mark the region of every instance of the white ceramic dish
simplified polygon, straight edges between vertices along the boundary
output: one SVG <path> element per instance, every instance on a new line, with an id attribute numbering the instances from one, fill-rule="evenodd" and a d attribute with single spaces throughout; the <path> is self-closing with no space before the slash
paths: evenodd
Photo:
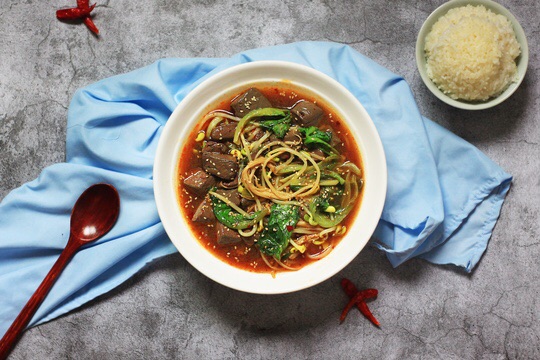
<path id="1" fill-rule="evenodd" d="M 416 45 L 416 60 L 418 69 L 422 79 L 425 84 L 432 93 L 442 101 L 457 108 L 469 110 L 480 110 L 490 108 L 501 103 L 512 95 L 517 89 L 524 79 L 528 64 L 529 54 L 527 40 L 523 29 L 515 17 L 505 8 L 501 5 L 491 0 L 451 0 L 441 6 L 431 13 L 422 26 L 418 35 Z M 516 81 L 509 85 L 509 87 L 498 96 L 482 102 L 471 102 L 456 100 L 443 93 L 432 81 L 427 74 L 426 65 L 426 60 L 424 51 L 425 45 L 425 39 L 438 19 L 443 16 L 451 9 L 464 6 L 469 5 L 477 6 L 482 5 L 496 14 L 500 14 L 506 17 L 512 23 L 517 40 L 521 47 L 521 54 L 517 60 L 517 65 L 518 77 Z"/>
<path id="2" fill-rule="evenodd" d="M 384 151 L 376 129 L 368 114 L 355 97 L 343 86 L 331 78 L 311 68 L 289 62 L 275 61 L 260 61 L 239 65 L 222 71 L 204 81 L 190 93 L 177 107 L 170 117 L 162 133 L 158 147 L 154 167 L 154 189 L 158 211 L 166 231 L 173 243 L 188 262 L 208 277 L 223 285 L 245 292 L 264 294 L 274 294 L 292 292 L 313 286 L 331 277 L 342 269 L 358 255 L 370 238 L 380 218 L 386 194 L 387 172 Z M 178 158 L 182 145 L 193 127 L 211 106 L 221 99 L 240 92 L 259 83 L 273 83 L 287 81 L 294 86 L 325 101 L 345 119 L 355 136 L 361 152 L 365 173 L 364 178 L 365 182 L 363 200 L 355 222 L 336 248 L 326 257 L 295 272 L 281 272 L 274 278 L 269 274 L 253 273 L 236 268 L 221 261 L 206 250 L 192 234 L 181 212 L 176 193 L 177 171 Z"/>

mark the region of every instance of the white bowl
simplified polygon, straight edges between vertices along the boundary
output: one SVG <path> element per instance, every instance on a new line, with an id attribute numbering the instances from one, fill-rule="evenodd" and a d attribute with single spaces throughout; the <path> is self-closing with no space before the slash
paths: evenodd
<path id="1" fill-rule="evenodd" d="M 203 274 L 223 285 L 245 292 L 264 294 L 274 294 L 292 292 L 313 286 L 333 276 L 353 260 L 364 247 L 373 233 L 381 215 L 386 195 L 387 173 L 384 151 L 376 129 L 368 114 L 356 98 L 343 86 L 328 76 L 311 68 L 293 63 L 280 61 L 258 61 L 235 66 L 220 72 L 204 81 L 185 97 L 173 112 L 164 128 L 158 145 L 154 167 L 154 190 L 158 211 L 167 234 L 184 258 Z M 236 268 L 220 260 L 206 250 L 192 234 L 177 202 L 177 166 L 180 151 L 192 128 L 212 106 L 222 99 L 240 92 L 253 85 L 287 81 L 304 92 L 324 101 L 347 121 L 348 125 L 355 137 L 363 160 L 365 181 L 363 199 L 355 221 L 347 234 L 328 256 L 295 272 L 280 272 L 274 279 L 270 274 L 250 272 Z"/>
<path id="2" fill-rule="evenodd" d="M 417 38 L 416 47 L 416 60 L 418 69 L 422 79 L 425 84 L 432 93 L 442 101 L 457 108 L 469 110 L 481 110 L 493 107 L 501 103 L 511 96 L 517 89 L 524 79 L 528 64 L 529 54 L 527 40 L 523 29 L 515 17 L 505 8 L 501 5 L 491 0 L 452 0 L 435 9 L 425 21 L 420 30 Z M 437 87 L 428 76 L 426 66 L 427 63 L 424 50 L 425 46 L 425 39 L 431 30 L 434 24 L 451 9 L 467 5 L 478 6 L 482 5 L 496 14 L 500 14 L 506 17 L 512 24 L 517 40 L 521 47 L 521 53 L 517 60 L 517 80 L 509 85 L 507 89 L 497 96 L 481 102 L 471 102 L 453 99 L 446 94 Z"/>

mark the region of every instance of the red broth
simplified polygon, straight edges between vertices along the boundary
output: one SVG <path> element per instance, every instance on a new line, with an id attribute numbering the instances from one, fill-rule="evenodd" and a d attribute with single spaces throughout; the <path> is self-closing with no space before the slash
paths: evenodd
<path id="1" fill-rule="evenodd" d="M 230 265 L 248 271 L 262 273 L 275 273 L 276 269 L 270 268 L 262 259 L 256 244 L 248 245 L 244 241 L 230 245 L 220 245 L 217 241 L 215 227 L 215 223 L 196 223 L 191 220 L 198 206 L 203 200 L 205 196 L 198 196 L 187 190 L 182 181 L 202 166 L 201 154 L 202 142 L 196 142 L 198 132 L 208 126 L 209 119 L 206 123 L 198 123 L 192 130 L 186 142 L 182 148 L 177 169 L 177 199 L 185 219 L 193 235 L 197 238 L 201 245 L 216 257 Z M 287 89 L 280 87 L 255 87 L 272 103 L 273 107 L 284 108 L 290 108 L 300 100 L 306 100 L 316 103 L 324 112 L 324 116 L 317 127 L 323 130 L 331 129 L 338 136 L 341 141 L 335 148 L 350 161 L 354 163 L 363 171 L 361 155 L 353 136 L 346 124 L 333 109 L 317 99 L 303 94 L 297 90 Z M 304 254 L 297 256 L 292 265 L 296 269 L 318 260 L 310 259 L 305 253 L 318 254 L 324 249 L 311 243 Z M 363 193 L 362 187 L 353 209 L 340 224 L 350 229 L 360 206 Z M 233 113 L 230 105 L 232 100 L 244 92 L 242 91 L 216 105 L 211 111 L 220 109 Z M 335 248 L 346 233 L 342 235 L 330 235 L 327 243 Z"/>

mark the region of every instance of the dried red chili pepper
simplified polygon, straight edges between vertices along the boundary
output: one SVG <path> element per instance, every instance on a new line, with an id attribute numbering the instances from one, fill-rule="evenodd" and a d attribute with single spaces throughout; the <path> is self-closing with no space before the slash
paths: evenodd
<path id="1" fill-rule="evenodd" d="M 361 313 L 376 326 L 380 326 L 380 323 L 371 312 L 366 302 L 365 301 L 361 301 L 357 303 L 357 306 Z M 378 291 L 375 289 L 368 289 L 363 291 L 366 297 L 366 299 L 374 298 L 378 295 Z"/>
<path id="2" fill-rule="evenodd" d="M 358 305 L 360 302 L 365 300 L 365 296 L 361 292 L 357 292 L 349 301 L 343 310 L 341 315 L 340 318 L 340 322 L 343 322 L 351 308 L 355 305 Z"/>
<path id="3" fill-rule="evenodd" d="M 77 7 L 75 8 L 63 9 L 57 10 L 56 15 L 58 19 L 63 20 L 82 20 L 89 29 L 91 31 L 98 36 L 99 31 L 90 16 L 91 11 L 95 8 L 96 4 L 89 6 L 89 0 L 77 0 Z"/>
<path id="4" fill-rule="evenodd" d="M 99 35 L 99 30 L 94 23 L 90 16 L 88 16 L 84 18 L 83 21 L 85 24 L 94 34 Z"/>
<path id="5" fill-rule="evenodd" d="M 58 19 L 63 20 L 75 20 L 82 19 L 89 16 L 90 13 L 94 8 L 96 4 L 86 8 L 73 8 L 63 9 L 57 10 L 56 15 Z"/>
<path id="6" fill-rule="evenodd" d="M 355 295 L 358 291 L 356 287 L 349 279 L 343 278 L 341 281 L 341 285 L 346 294 L 351 298 Z"/>
<path id="7" fill-rule="evenodd" d="M 349 296 L 350 300 L 346 307 L 344 309 L 341 315 L 340 320 L 342 322 L 344 321 L 348 313 L 353 306 L 356 305 L 360 312 L 367 318 L 376 326 L 380 326 L 380 322 L 374 317 L 366 303 L 365 300 L 377 297 L 378 293 L 377 289 L 369 289 L 358 291 L 356 287 L 349 279 L 343 278 L 341 282 L 341 285 L 345 293 Z"/>

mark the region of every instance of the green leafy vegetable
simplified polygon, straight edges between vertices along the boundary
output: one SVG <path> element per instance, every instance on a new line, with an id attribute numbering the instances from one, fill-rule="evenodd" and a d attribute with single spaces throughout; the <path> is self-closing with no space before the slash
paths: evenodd
<path id="1" fill-rule="evenodd" d="M 326 229 L 337 225 L 347 216 L 354 206 L 354 202 L 349 202 L 347 206 L 341 208 L 341 198 L 343 195 L 343 188 L 340 186 L 330 186 L 322 189 L 320 195 L 313 200 L 312 201 L 309 206 L 309 210 L 313 215 L 313 220 Z M 327 213 L 326 209 L 331 206 L 335 207 L 335 212 Z"/>
<path id="2" fill-rule="evenodd" d="M 210 195 L 212 201 L 213 211 L 215 216 L 217 220 L 226 226 L 232 229 L 240 230 L 248 228 L 255 224 L 265 216 L 266 216 L 268 212 L 266 209 L 252 213 L 245 216 L 235 211 L 228 205 L 223 201 L 217 198 L 216 196 Z"/>
<path id="3" fill-rule="evenodd" d="M 340 185 L 343 185 L 345 183 L 345 179 L 338 174 L 339 173 L 332 171 L 326 170 L 322 172 L 322 179 L 334 179 L 338 181 Z"/>
<path id="4" fill-rule="evenodd" d="M 335 154 L 329 156 L 318 164 L 321 171 L 332 171 L 336 168 L 339 163 L 343 161 L 342 156 Z"/>
<path id="5" fill-rule="evenodd" d="M 317 204 L 317 208 L 324 211 L 327 207 L 332 205 L 336 207 L 340 205 L 341 199 L 342 194 L 343 196 L 343 188 L 338 186 L 331 186 L 323 188 L 322 189 L 319 195 L 316 199 Z"/>
<path id="6" fill-rule="evenodd" d="M 306 140 L 314 141 L 316 139 L 328 143 L 331 141 L 332 134 L 329 132 L 325 132 L 314 126 L 311 126 L 306 128 L 300 127 L 299 129 L 301 132 L 306 138 Z"/>
<path id="7" fill-rule="evenodd" d="M 299 130 L 304 136 L 304 145 L 311 149 L 315 148 L 319 148 L 327 154 L 337 153 L 337 150 L 333 148 L 330 144 L 332 137 L 332 133 L 328 131 L 323 131 L 314 126 L 304 128 L 300 126 Z"/>
<path id="8" fill-rule="evenodd" d="M 300 216 L 298 207 L 293 205 L 288 205 L 274 204 L 271 209 L 269 220 L 258 242 L 260 250 L 263 254 L 274 257 L 279 260 L 283 252 L 286 248 L 291 237 L 292 231 L 299 220 Z"/>
<path id="9" fill-rule="evenodd" d="M 288 122 L 277 123 L 274 125 L 270 127 L 270 129 L 279 139 L 283 139 L 284 137 L 287 133 L 290 127 L 290 118 Z M 265 127 L 264 124 L 263 127 Z"/>
<path id="10" fill-rule="evenodd" d="M 282 139 L 290 128 L 291 118 L 290 111 L 285 109 L 269 108 L 264 108 L 260 109 L 256 109 L 251 111 L 240 120 L 236 128 L 233 140 L 235 144 L 240 144 L 240 134 L 242 130 L 248 123 L 254 119 L 259 119 L 260 126 L 273 132 L 278 138 Z"/>
<path id="11" fill-rule="evenodd" d="M 260 109 L 262 110 L 266 110 L 266 115 L 260 117 L 259 124 L 264 128 L 272 131 L 278 138 L 282 139 L 290 128 L 291 120 L 291 115 L 289 110 L 286 110 L 271 108 Z"/>

